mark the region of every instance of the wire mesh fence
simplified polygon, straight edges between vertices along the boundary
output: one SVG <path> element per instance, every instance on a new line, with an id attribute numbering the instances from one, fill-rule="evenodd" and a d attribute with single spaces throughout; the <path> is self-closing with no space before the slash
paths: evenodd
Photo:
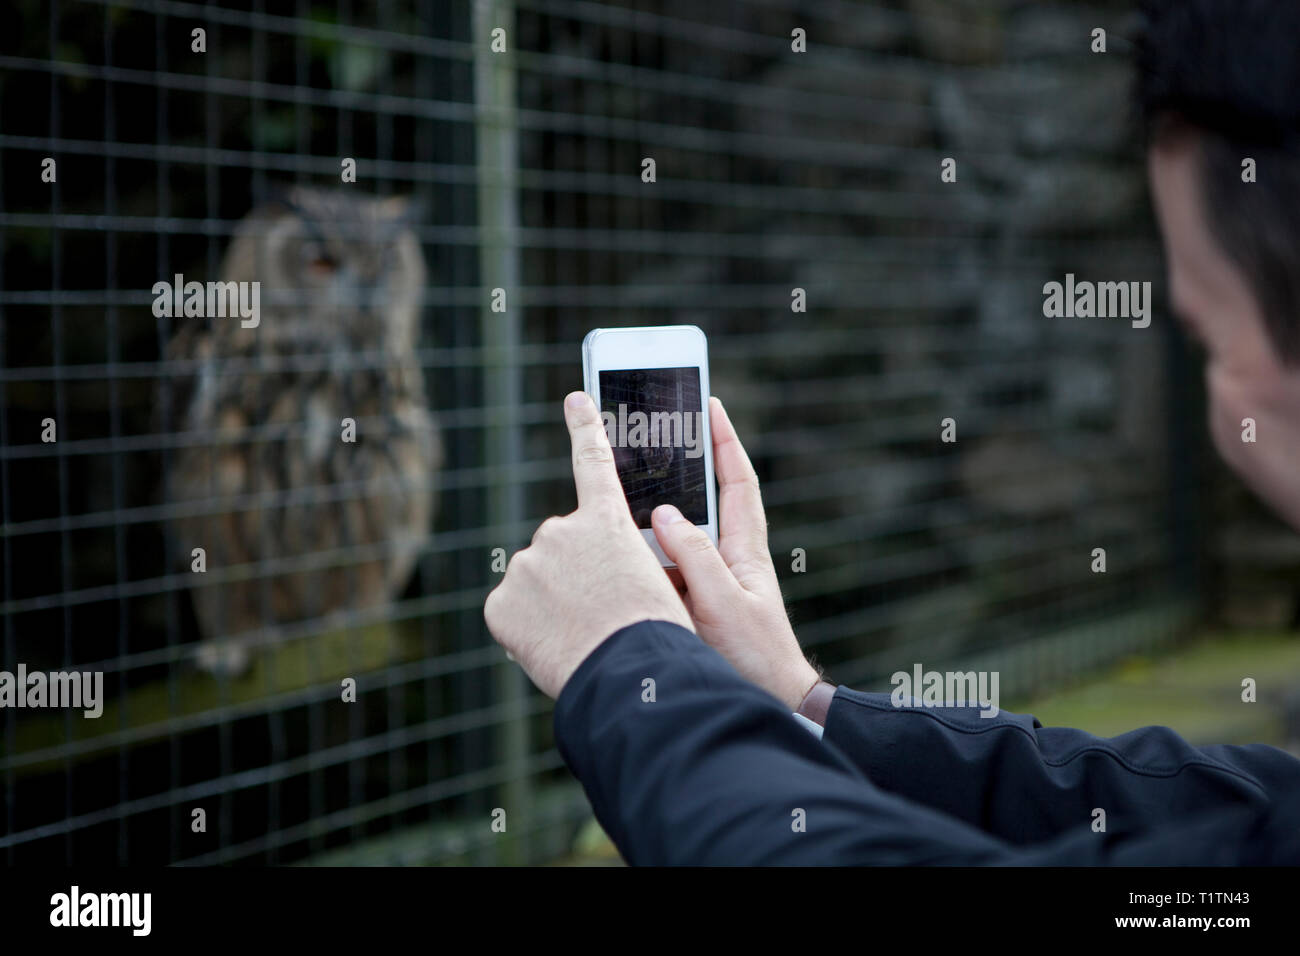
<path id="1" fill-rule="evenodd" d="M 1004 672 L 1004 694 L 1032 690 L 1177 634 L 1197 579 L 1197 540 L 1187 507 L 1198 486 L 1187 432 L 1164 398 L 1188 387 L 1185 370 L 1159 324 L 1043 317 L 1042 284 L 1069 275 L 1156 281 L 1161 266 L 1124 117 L 1110 111 L 1126 75 L 1122 4 L 1040 9 L 1027 4 L 730 2 L 705 8 L 678 0 L 623 6 L 564 0 L 465 3 L 205 4 L 151 0 L 19 3 L 0 53 L 0 488 L 3 528 L 4 669 L 103 671 L 103 716 L 6 709 L 1 764 L 7 862 L 528 862 L 562 857 L 589 810 L 551 742 L 548 705 L 488 637 L 480 610 L 501 556 L 525 545 L 539 520 L 574 504 L 558 400 L 580 383 L 579 342 L 595 326 L 696 323 L 710 336 L 713 391 L 726 402 L 762 479 L 776 563 L 800 639 L 842 681 L 870 687 L 898 668 L 987 656 Z M 158 315 L 156 283 L 259 280 L 264 318 L 241 339 L 236 319 Z M 361 436 L 335 468 L 321 466 L 346 439 L 346 418 Z M 1092 26 L 1111 29 L 1113 55 L 1089 52 Z M 238 272 L 237 244 L 255 222 L 256 250 Z M 241 661 L 211 655 L 217 636 L 236 639 Z M 494 808 L 511 814 L 508 838 L 490 829 Z M 431 519 L 402 503 L 435 501 Z M 188 468 L 197 491 L 175 493 Z"/>

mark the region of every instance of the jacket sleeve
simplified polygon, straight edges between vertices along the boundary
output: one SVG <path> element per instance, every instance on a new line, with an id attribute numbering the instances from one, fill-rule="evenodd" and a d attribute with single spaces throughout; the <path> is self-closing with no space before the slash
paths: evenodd
<path id="1" fill-rule="evenodd" d="M 874 785 L 837 747 L 814 738 L 773 698 L 739 676 L 727 662 L 690 632 L 669 623 L 646 621 L 615 632 L 583 662 L 562 691 L 555 708 L 555 734 L 563 757 L 585 788 L 597 817 L 630 864 L 897 864 L 1110 865 L 1300 863 L 1300 791 L 1283 794 L 1263 811 L 1253 785 L 1221 784 L 1244 797 L 1233 806 L 1211 805 L 1184 820 L 1153 827 L 1110 797 L 1106 832 L 1092 832 L 1090 815 L 1079 818 L 1020 800 L 1039 814 L 1058 817 L 1062 825 L 1050 840 L 1021 848 L 982 830 L 969 819 L 993 815 L 1006 822 L 1010 813 L 992 805 L 1000 799 L 1015 799 L 1015 782 L 994 779 L 1009 772 L 1046 766 L 1041 754 L 1023 766 L 996 750 L 969 753 L 960 768 L 970 780 L 931 775 L 935 788 L 927 802 L 950 805 L 956 813 L 945 813 Z M 1289 779 L 1286 768 L 1263 759 L 1262 787 Z M 1048 788 L 1039 795 L 1081 807 L 1091 802 Z M 1135 782 L 1148 779 L 1140 774 L 1125 782 L 1127 796 L 1149 803 Z M 1126 747 L 1124 759 L 1138 762 L 1159 753 Z M 960 793 L 973 793 L 979 812 L 960 806 Z M 1005 734 L 1039 732 L 1031 718 L 1008 717 L 1031 725 Z M 827 735 L 833 729 L 839 701 L 827 722 Z"/>
<path id="2" fill-rule="evenodd" d="M 1263 745 L 1193 747 L 1167 727 L 1146 727 L 1110 739 L 1068 728 L 1046 728 L 1033 716 L 1002 712 L 991 718 L 981 717 L 978 707 L 894 707 L 889 694 L 864 693 L 838 688 L 826 718 L 824 737 L 880 788 L 954 817 L 1015 845 L 1040 843 L 1070 832 L 1088 832 L 1097 808 L 1105 811 L 1108 830 L 1139 831 L 1201 813 L 1245 808 L 1246 815 L 1266 813 L 1276 801 L 1300 797 L 1300 762 L 1281 750 Z"/>
<path id="3" fill-rule="evenodd" d="M 687 630 L 669 623 L 647 621 L 620 630 L 596 648 L 568 681 L 557 700 L 554 719 L 558 749 L 587 792 L 597 818 L 631 864 L 886 864 L 994 862 L 1005 851 L 1000 842 L 959 821 L 880 791 L 834 748 L 826 747 L 798 723 L 778 701 L 741 677 L 723 658 Z"/>
<path id="4" fill-rule="evenodd" d="M 1124 824 L 1099 833 L 1077 827 L 1046 843 L 1015 849 L 1000 862 L 1021 866 L 1045 865 L 1058 866 L 1295 866 L 1300 863 L 1300 794 L 1293 796 L 1283 795 L 1265 811 L 1249 806 L 1219 807 L 1141 830 Z"/>

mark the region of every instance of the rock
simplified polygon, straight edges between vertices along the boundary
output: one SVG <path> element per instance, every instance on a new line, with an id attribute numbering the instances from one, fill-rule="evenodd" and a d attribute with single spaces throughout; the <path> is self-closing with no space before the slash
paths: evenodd
<path id="1" fill-rule="evenodd" d="M 1145 185 L 1131 168 L 1078 160 L 1064 160 L 1029 166 L 1019 193 L 1009 200 L 1005 228 L 1022 235 L 1041 236 L 1062 233 L 1073 237 L 1082 232 L 1121 226 L 1145 203 Z"/>
<path id="2" fill-rule="evenodd" d="M 990 166 L 1015 158 L 1036 157 L 1035 165 L 1042 165 L 1041 157 L 1082 153 L 1108 155 L 1120 153 L 1129 141 L 1128 108 L 1130 76 L 1122 66 L 1108 64 L 1094 69 L 1062 71 L 1059 67 L 1033 66 L 966 77 L 944 76 L 934 82 L 934 106 L 941 135 L 987 175 L 1001 179 Z"/>
<path id="3" fill-rule="evenodd" d="M 967 64 L 993 63 L 1002 56 L 1003 22 L 1009 0 L 907 0 L 907 7 L 912 15 L 916 38 L 925 56 L 944 63 Z"/>
<path id="4" fill-rule="evenodd" d="M 1003 277 L 992 275 L 983 283 L 978 304 L 978 327 L 982 344 L 1010 350 L 1026 349 L 1038 345 L 1050 334 L 1042 309 L 1041 283 L 1036 276 L 1028 281 L 1017 277 Z"/>
<path id="5" fill-rule="evenodd" d="M 1051 359 L 1046 379 L 1048 386 L 1048 400 L 1054 421 L 1073 424 L 1082 419 L 1108 417 L 1117 404 L 1115 373 L 1100 354 L 1091 356 L 1076 353 L 1060 352 Z"/>
<path id="6" fill-rule="evenodd" d="M 745 131 L 781 137 L 795 137 L 841 143 L 858 140 L 865 144 L 914 146 L 928 141 L 931 135 L 925 106 L 930 96 L 930 77 L 917 70 L 894 69 L 863 54 L 838 52 L 832 55 L 804 56 L 785 61 L 764 72 L 760 80 L 764 104 L 741 110 L 737 116 Z"/>
<path id="7" fill-rule="evenodd" d="M 1092 29 L 1099 27 L 1107 30 L 1107 51 L 1111 49 L 1111 36 L 1118 24 L 1113 14 L 1094 8 L 1034 3 L 1012 13 L 1007 19 L 1002 47 L 1006 60 L 1016 62 L 1043 60 L 1058 64 L 1062 58 L 1085 55 L 1099 57 L 1104 55 L 1092 53 Z"/>
<path id="8" fill-rule="evenodd" d="M 1088 499 L 1088 483 L 1080 468 L 1044 440 L 1034 435 L 1006 434 L 976 441 L 974 449 L 963 456 L 958 468 L 963 488 L 977 505 L 990 513 L 1026 519 L 1071 512 Z"/>

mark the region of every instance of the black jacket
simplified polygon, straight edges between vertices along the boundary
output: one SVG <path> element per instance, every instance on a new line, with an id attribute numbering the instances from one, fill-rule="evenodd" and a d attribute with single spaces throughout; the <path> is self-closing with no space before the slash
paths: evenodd
<path id="1" fill-rule="evenodd" d="M 1193 747 L 1166 727 L 1147 727 L 1107 740 L 1068 728 L 1045 728 L 1032 716 L 1007 713 L 984 719 L 977 708 L 895 708 L 888 696 L 838 688 L 820 742 L 772 696 L 742 678 L 723 658 L 688 631 L 666 622 L 647 621 L 617 631 L 584 661 L 560 694 L 553 719 L 560 751 L 588 794 L 598 819 L 628 862 L 635 864 L 1225 864 L 1300 864 L 1300 760 L 1266 745 Z M 1106 832 L 1093 832 L 1096 808 L 1105 810 Z M 643 679 L 654 679 L 655 701 L 643 701 Z"/>

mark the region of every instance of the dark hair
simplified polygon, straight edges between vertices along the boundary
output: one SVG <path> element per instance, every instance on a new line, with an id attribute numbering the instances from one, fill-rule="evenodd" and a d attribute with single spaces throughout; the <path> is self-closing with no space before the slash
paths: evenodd
<path id="1" fill-rule="evenodd" d="M 1137 45 L 1137 100 L 1149 143 L 1172 127 L 1190 127 L 1199 133 L 1201 182 L 1209 226 L 1224 253 L 1242 269 L 1261 307 L 1270 336 L 1285 361 L 1300 362 L 1300 3 L 1295 0 L 1148 0 L 1143 4 L 1141 33 Z M 1242 161 L 1248 156 L 1256 161 L 1257 182 L 1242 182 Z"/>

